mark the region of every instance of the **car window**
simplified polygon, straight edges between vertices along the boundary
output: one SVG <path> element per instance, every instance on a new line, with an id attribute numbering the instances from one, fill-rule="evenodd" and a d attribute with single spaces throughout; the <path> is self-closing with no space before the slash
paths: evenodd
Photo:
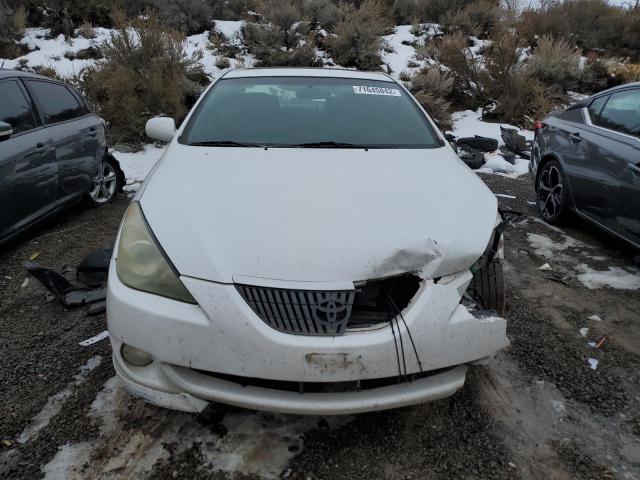
<path id="1" fill-rule="evenodd" d="M 10 124 L 12 126 L 14 133 L 18 133 L 32 129 L 36 127 L 37 123 L 29 101 L 16 81 L 10 81 L 0 82 L 0 121 Z"/>
<path id="2" fill-rule="evenodd" d="M 563 120 L 575 122 L 580 123 L 584 123 L 584 117 L 581 109 L 570 109 L 572 110 L 567 110 L 557 115 L 557 117 Z"/>
<path id="3" fill-rule="evenodd" d="M 45 117 L 45 123 L 50 124 L 68 120 L 84 115 L 85 111 L 76 98 L 64 85 L 49 82 L 37 81 L 28 81 L 29 87 L 37 99 L 43 110 Z"/>
<path id="4" fill-rule="evenodd" d="M 595 116 L 594 123 L 597 125 L 630 135 L 640 136 L 640 90 L 629 90 L 611 94 L 599 115 Z"/>
<path id="5" fill-rule="evenodd" d="M 402 88 L 393 82 L 342 78 L 294 77 L 253 77 L 221 80 L 209 91 L 188 123 L 179 141 L 188 144 L 203 144 L 215 142 L 228 142 L 281 147 L 336 144 L 351 144 L 373 148 L 431 148 L 442 146 L 439 138 L 418 106 Z"/>
<path id="6" fill-rule="evenodd" d="M 598 98 L 594 100 L 588 108 L 589 113 L 595 124 L 595 120 L 600 114 L 604 105 L 608 101 L 609 95 L 603 96 Z"/>

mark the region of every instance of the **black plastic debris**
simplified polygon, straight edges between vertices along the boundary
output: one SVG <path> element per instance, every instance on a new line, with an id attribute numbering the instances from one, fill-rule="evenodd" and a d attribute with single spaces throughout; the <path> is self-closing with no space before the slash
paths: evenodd
<path id="1" fill-rule="evenodd" d="M 493 138 L 476 135 L 477 136 L 471 137 L 461 137 L 456 139 L 456 144 L 460 147 L 464 145 L 483 152 L 492 152 L 498 149 L 498 140 Z"/>
<path id="2" fill-rule="evenodd" d="M 88 315 L 95 315 L 106 310 L 106 284 L 109 264 L 112 253 L 112 249 L 100 249 L 90 253 L 81 261 L 76 270 L 76 276 L 77 282 L 72 282 L 58 272 L 42 266 L 35 262 L 29 261 L 24 264 L 27 271 L 47 289 L 58 303 L 70 307 L 78 307 L 90 304 Z"/>
<path id="3" fill-rule="evenodd" d="M 90 253 L 81 261 L 76 270 L 76 278 L 79 283 L 94 288 L 102 286 L 106 284 L 110 260 L 114 249 L 99 249 Z"/>
<path id="4" fill-rule="evenodd" d="M 54 299 L 63 304 L 65 295 L 76 288 L 74 285 L 61 274 L 50 269 L 40 266 L 37 262 L 31 261 L 27 261 L 24 265 L 28 273 L 32 275 L 37 280 L 53 295 Z"/>
<path id="5" fill-rule="evenodd" d="M 508 162 L 513 165 L 515 165 L 515 163 L 516 153 L 507 147 L 505 146 L 501 146 L 499 150 L 503 158 Z"/>
<path id="6" fill-rule="evenodd" d="M 467 145 L 460 145 L 457 149 L 458 156 L 472 169 L 476 169 L 480 168 L 484 165 L 485 161 L 484 155 L 482 152 Z"/>
<path id="7" fill-rule="evenodd" d="M 512 210 L 504 209 L 500 207 L 499 211 L 504 223 L 511 225 L 516 225 L 527 221 L 527 217 L 522 213 L 518 211 Z"/>
<path id="8" fill-rule="evenodd" d="M 530 159 L 530 155 L 532 144 L 532 142 L 527 140 L 524 136 L 519 134 L 517 129 L 500 126 L 502 138 L 507 148 L 516 154 L 526 159 Z"/>

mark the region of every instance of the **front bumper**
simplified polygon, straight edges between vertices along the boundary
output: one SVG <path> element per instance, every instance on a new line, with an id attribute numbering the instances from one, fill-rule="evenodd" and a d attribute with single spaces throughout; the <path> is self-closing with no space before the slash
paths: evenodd
<path id="1" fill-rule="evenodd" d="M 331 337 L 318 337 L 287 334 L 272 329 L 255 314 L 232 285 L 224 285 L 186 277 L 182 281 L 200 305 L 191 305 L 131 289 L 120 283 L 112 261 L 107 298 L 107 314 L 116 371 L 129 391 L 153 403 L 170 408 L 196 412 L 202 410 L 210 400 L 253 409 L 303 414 L 342 414 L 387 409 L 443 398 L 452 394 L 464 384 L 466 364 L 486 359 L 508 345 L 505 320 L 500 318 L 476 319 L 458 302 L 472 275 L 465 273 L 436 283 L 426 280 L 404 313 L 407 328 L 401 322 L 395 333 L 397 341 L 398 329 L 404 341 L 407 374 L 439 370 L 436 374 L 412 381 L 363 390 L 334 393 L 299 393 L 260 386 L 244 386 L 240 383 L 223 379 L 219 375 L 285 382 L 338 383 L 398 377 L 398 364 L 394 339 L 388 326 Z M 154 360 L 146 367 L 131 366 L 121 357 L 120 350 L 123 342 L 150 353 Z M 419 364 L 409 343 L 408 326 L 422 364 Z"/>

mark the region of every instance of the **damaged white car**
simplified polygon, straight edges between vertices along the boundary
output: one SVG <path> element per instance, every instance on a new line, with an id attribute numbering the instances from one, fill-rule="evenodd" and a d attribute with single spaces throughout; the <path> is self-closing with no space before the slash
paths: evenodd
<path id="1" fill-rule="evenodd" d="M 231 71 L 216 81 L 204 94 L 178 130 L 170 118 L 154 118 L 147 125 L 148 135 L 171 143 L 124 215 L 110 267 L 107 302 L 108 325 L 116 371 L 130 393 L 161 406 L 198 413 L 212 401 L 254 409 L 302 414 L 342 414 L 386 409 L 444 398 L 463 386 L 468 365 L 484 361 L 507 345 L 502 272 L 502 228 L 496 199 L 480 179 L 460 160 L 410 93 L 387 75 L 334 69 L 256 69 Z"/>

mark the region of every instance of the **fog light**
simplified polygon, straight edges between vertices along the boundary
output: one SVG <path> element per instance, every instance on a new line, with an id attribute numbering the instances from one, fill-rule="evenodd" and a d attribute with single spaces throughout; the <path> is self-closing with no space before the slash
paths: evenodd
<path id="1" fill-rule="evenodd" d="M 150 354 L 144 351 L 127 344 L 123 344 L 121 348 L 121 354 L 125 361 L 130 364 L 136 366 L 142 367 L 150 364 L 153 360 Z"/>

